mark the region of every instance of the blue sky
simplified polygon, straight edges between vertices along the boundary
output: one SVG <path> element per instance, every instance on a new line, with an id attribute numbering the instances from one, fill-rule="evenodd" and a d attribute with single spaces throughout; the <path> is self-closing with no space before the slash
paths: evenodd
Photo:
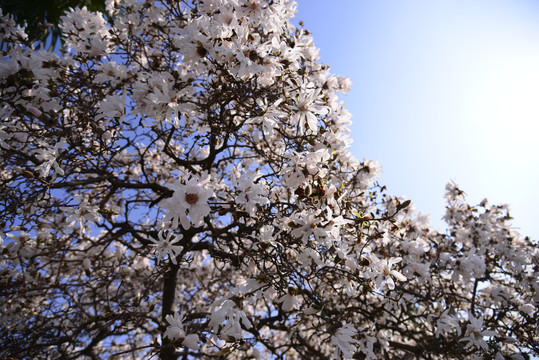
<path id="1" fill-rule="evenodd" d="M 313 33 L 315 45 L 320 49 L 321 62 L 330 65 L 332 73 L 349 77 L 352 81 L 352 89 L 343 99 L 353 116 L 353 153 L 360 159 L 378 160 L 384 169 L 380 182 L 388 186 L 390 193 L 411 198 L 419 211 L 430 214 L 433 225 L 443 229 L 444 187 L 449 180 L 454 180 L 466 192 L 471 203 L 476 204 L 486 197 L 491 204 L 509 203 L 514 226 L 523 234 L 539 240 L 539 222 L 537 218 L 539 196 L 539 3 L 530 0 L 376 1 L 350 0 L 299 0 L 296 21 L 303 20 L 306 28 Z"/>

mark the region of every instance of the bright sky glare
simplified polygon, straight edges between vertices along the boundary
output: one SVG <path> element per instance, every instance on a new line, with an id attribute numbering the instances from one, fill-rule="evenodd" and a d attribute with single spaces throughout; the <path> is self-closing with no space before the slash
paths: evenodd
<path id="1" fill-rule="evenodd" d="M 531 0 L 472 0 L 437 1 L 421 0 L 397 1 L 325 0 L 299 0 L 296 21 L 303 20 L 307 29 L 312 32 L 323 63 L 330 65 L 332 73 L 350 77 L 353 89 L 343 99 L 353 116 L 353 153 L 360 159 L 378 160 L 385 170 L 379 182 L 388 186 L 390 193 L 412 199 L 419 211 L 430 214 L 434 225 L 443 229 L 444 200 L 443 195 L 445 184 L 452 179 L 466 192 L 471 203 L 476 205 L 485 197 L 493 204 L 509 203 L 514 226 L 523 234 L 539 240 L 539 222 L 536 215 L 539 202 L 539 16 L 539 3 Z"/>

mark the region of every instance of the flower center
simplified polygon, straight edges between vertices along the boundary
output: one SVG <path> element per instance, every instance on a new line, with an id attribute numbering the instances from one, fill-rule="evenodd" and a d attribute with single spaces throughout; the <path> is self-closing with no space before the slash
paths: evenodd
<path id="1" fill-rule="evenodd" d="M 197 193 L 186 193 L 185 199 L 188 204 L 193 205 L 197 203 L 199 199 L 199 197 Z"/>

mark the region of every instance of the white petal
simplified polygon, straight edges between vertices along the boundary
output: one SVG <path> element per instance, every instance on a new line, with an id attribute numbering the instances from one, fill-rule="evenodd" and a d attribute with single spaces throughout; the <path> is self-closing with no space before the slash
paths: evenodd
<path id="1" fill-rule="evenodd" d="M 392 270 L 391 273 L 394 277 L 400 281 L 406 281 L 407 279 L 408 278 L 399 272 L 395 270 Z"/>
<path id="2" fill-rule="evenodd" d="M 199 348 L 199 344 L 198 346 L 199 339 L 198 335 L 194 334 L 190 334 L 185 337 L 186 338 L 182 341 L 182 345 L 187 347 L 192 350 L 198 350 Z"/>

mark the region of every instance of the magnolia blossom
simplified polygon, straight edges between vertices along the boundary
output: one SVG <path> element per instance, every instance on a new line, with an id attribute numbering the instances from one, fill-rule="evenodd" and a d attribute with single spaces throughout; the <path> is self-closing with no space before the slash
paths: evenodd
<path id="1" fill-rule="evenodd" d="M 243 311 L 237 307 L 237 305 L 231 299 L 219 299 L 212 306 L 212 312 L 211 312 L 209 325 L 213 330 L 214 333 L 220 333 L 223 338 L 228 339 L 241 339 L 243 335 L 242 323 L 246 328 L 251 328 L 252 324 Z M 221 331 L 218 331 L 219 327 Z"/>
<path id="2" fill-rule="evenodd" d="M 404 275 L 393 268 L 395 264 L 399 263 L 403 258 L 397 257 L 386 259 L 380 259 L 375 255 L 371 253 L 370 256 L 371 264 L 369 265 L 369 269 L 366 274 L 369 278 L 373 278 L 375 281 L 375 289 L 381 289 L 384 280 L 390 290 L 395 289 L 395 284 L 392 277 L 394 277 L 400 281 L 406 281 L 407 279 Z"/>
<path id="3" fill-rule="evenodd" d="M 179 206 L 187 209 L 191 221 L 195 226 L 199 226 L 202 222 L 203 218 L 210 213 L 210 208 L 208 204 L 208 198 L 212 196 L 212 191 L 204 189 L 202 186 L 209 180 L 209 176 L 200 182 L 196 179 L 190 179 L 178 194 Z"/>
<path id="4" fill-rule="evenodd" d="M 289 291 L 285 294 L 279 298 L 278 297 L 277 302 L 282 304 L 282 310 L 285 311 L 291 311 L 297 309 L 299 305 L 299 301 L 297 296 L 294 294 L 294 290 L 293 289 L 289 289 Z"/>
<path id="5" fill-rule="evenodd" d="M 270 202 L 267 196 L 268 190 L 263 180 L 260 180 L 261 174 L 255 172 L 251 172 L 238 179 L 233 178 L 233 184 L 239 192 L 235 200 L 236 204 L 243 205 L 247 211 L 252 216 L 254 216 L 258 205 L 268 204 Z"/>
<path id="6" fill-rule="evenodd" d="M 186 334 L 184 327 L 184 321 L 185 317 L 183 313 L 178 314 L 176 311 L 173 315 L 166 315 L 165 319 L 169 324 L 163 336 L 173 340 L 180 340 L 182 345 L 187 347 L 193 350 L 199 350 L 199 338 L 197 334 Z"/>
<path id="7" fill-rule="evenodd" d="M 475 317 L 469 313 L 468 318 L 469 323 L 466 328 L 466 336 L 458 340 L 462 342 L 468 342 L 464 348 L 466 349 L 474 345 L 486 351 L 488 350 L 488 346 L 484 339 L 486 337 L 498 335 L 496 331 L 484 330 L 483 327 L 483 317 Z"/>
<path id="8" fill-rule="evenodd" d="M 172 196 L 159 202 L 159 206 L 168 210 L 164 220 L 172 220 L 173 228 L 178 228 L 178 220 L 186 231 L 192 224 L 197 227 L 202 225 L 204 217 L 208 215 L 211 210 L 208 203 L 208 199 L 213 195 L 213 192 L 203 187 L 210 179 L 209 174 L 200 180 L 195 175 L 184 183 L 177 181 L 172 184 L 167 185 L 173 192 Z"/>
<path id="9" fill-rule="evenodd" d="M 362 166 L 358 171 L 355 178 L 355 182 L 360 188 L 366 189 L 371 186 L 375 179 L 380 176 L 382 169 L 380 165 L 375 161 L 364 159 Z"/>
<path id="10" fill-rule="evenodd" d="M 110 45 L 109 35 L 105 24 L 106 24 L 103 14 L 99 13 L 89 12 L 85 6 L 82 9 L 78 8 L 71 12 L 66 13 L 66 15 L 62 16 L 63 24 L 62 23 L 63 30 L 66 35 L 66 43 L 69 48 L 73 49 L 78 53 L 86 54 L 91 57 L 99 57 L 105 54 Z M 83 28 L 83 31 L 78 30 Z"/>
<path id="11" fill-rule="evenodd" d="M 318 252 L 313 249 L 309 248 L 305 248 L 298 256 L 298 259 L 301 264 L 305 267 L 309 267 L 313 265 L 320 266 L 324 265 L 323 264 L 323 263 Z"/>
<path id="12" fill-rule="evenodd" d="M 65 174 L 64 170 L 62 169 L 57 160 L 61 153 L 61 148 L 66 145 L 65 139 L 60 139 L 54 146 L 52 149 L 47 149 L 47 148 L 39 150 L 35 157 L 43 162 L 38 166 L 36 168 L 41 174 L 44 177 L 48 176 L 51 170 L 54 169 L 54 177 L 57 174 L 61 176 Z"/>
<path id="13" fill-rule="evenodd" d="M 101 219 L 101 215 L 99 214 L 99 210 L 97 206 L 93 205 L 86 199 L 82 199 L 78 207 L 61 207 L 60 209 L 66 212 L 68 215 L 66 219 L 67 229 L 70 230 L 74 228 L 78 224 L 80 236 L 82 236 L 86 231 L 89 224 L 95 227 L 97 222 Z"/>
<path id="14" fill-rule="evenodd" d="M 163 336 L 172 339 L 177 339 L 185 337 L 184 324 L 183 325 L 184 318 L 183 314 L 174 313 L 173 315 L 166 315 L 165 319 L 169 324 Z"/>
<path id="15" fill-rule="evenodd" d="M 352 324 L 345 324 L 337 330 L 335 334 L 331 338 L 331 344 L 336 345 L 335 355 L 334 353 L 335 358 L 342 358 L 349 359 L 353 358 L 354 354 L 356 350 L 354 344 L 358 342 L 358 340 L 353 338 L 357 333 L 357 331 Z M 339 355 L 342 354 L 342 357 Z"/>
<path id="16" fill-rule="evenodd" d="M 274 227 L 270 225 L 265 225 L 259 230 L 258 234 L 254 233 L 253 232 L 252 236 L 257 238 L 261 244 L 264 244 L 261 246 L 265 247 L 269 245 L 274 246 L 278 246 L 278 244 L 275 240 L 274 229 Z"/>
<path id="17" fill-rule="evenodd" d="M 274 131 L 278 124 L 278 118 L 286 115 L 286 113 L 278 109 L 278 105 L 283 101 L 280 99 L 276 102 L 270 105 L 266 99 L 257 98 L 256 101 L 257 104 L 260 108 L 261 115 L 254 118 L 250 120 L 254 123 L 260 123 L 262 126 L 262 133 L 266 136 L 271 138 L 274 135 Z"/>
<path id="18" fill-rule="evenodd" d="M 320 215 L 320 211 L 310 212 L 304 211 L 295 215 L 288 224 L 292 229 L 290 233 L 294 236 L 299 238 L 301 237 L 303 243 L 306 243 L 312 234 L 316 238 L 328 236 L 324 228 L 319 226 L 321 219 Z"/>
<path id="19" fill-rule="evenodd" d="M 299 132 L 303 133 L 307 127 L 312 133 L 318 133 L 318 122 L 317 115 L 324 115 L 328 112 L 327 108 L 316 103 L 320 90 L 305 90 L 304 92 L 300 92 L 296 97 L 295 102 L 291 108 L 296 111 L 291 120 L 291 124 L 298 124 Z"/>
<path id="20" fill-rule="evenodd" d="M 165 257 L 169 254 L 171 261 L 175 264 L 177 264 L 177 257 L 180 255 L 184 248 L 180 245 L 176 245 L 183 237 L 182 233 L 178 235 L 172 239 L 173 233 L 171 232 L 167 232 L 166 236 L 163 236 L 164 230 L 160 230 L 158 234 L 158 239 L 148 238 L 153 243 L 149 245 L 153 247 L 158 253 L 158 257 L 161 258 Z"/>
<path id="21" fill-rule="evenodd" d="M 454 331 L 460 336 L 462 332 L 460 327 L 459 318 L 455 315 L 450 315 L 448 309 L 441 314 L 436 322 L 436 329 L 435 331 L 436 337 L 440 337 L 440 335 L 450 333 Z"/>

